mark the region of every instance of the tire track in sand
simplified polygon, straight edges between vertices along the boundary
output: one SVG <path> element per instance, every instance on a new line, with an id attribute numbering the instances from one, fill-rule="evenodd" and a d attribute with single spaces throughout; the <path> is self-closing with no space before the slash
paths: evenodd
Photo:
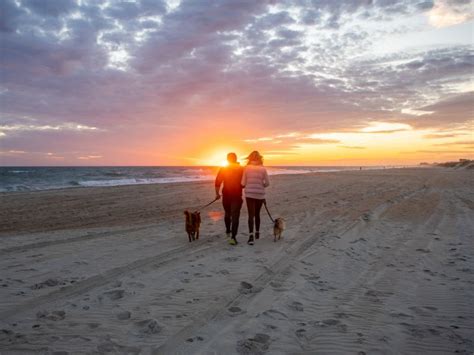
<path id="1" fill-rule="evenodd" d="M 206 245 L 198 247 L 194 249 L 190 249 L 189 245 L 179 247 L 142 259 L 137 260 L 128 264 L 111 269 L 104 273 L 96 275 L 74 284 L 35 298 L 17 306 L 12 307 L 7 310 L 0 313 L 0 319 L 5 321 L 12 316 L 43 306 L 71 297 L 81 294 L 97 287 L 102 286 L 113 281 L 120 276 L 149 266 L 159 267 L 170 263 L 179 258 L 188 257 L 194 254 L 206 251 L 214 247 L 213 243 L 210 245 Z"/>
<path id="2" fill-rule="evenodd" d="M 210 322 L 229 318 L 228 309 L 239 306 L 241 307 L 246 305 L 261 294 L 264 289 L 276 278 L 286 279 L 289 275 L 288 270 L 294 262 L 299 262 L 313 245 L 320 241 L 319 237 L 330 234 L 344 235 L 364 221 L 365 214 L 362 214 L 360 219 L 355 220 L 342 225 L 332 227 L 329 220 L 327 226 L 323 226 L 324 230 L 324 234 L 319 230 L 305 238 L 296 242 L 287 250 L 283 256 L 274 262 L 270 267 L 266 267 L 264 271 L 251 281 L 252 289 L 256 291 L 249 294 L 238 291 L 232 296 L 228 297 L 220 306 L 201 315 L 191 324 L 169 338 L 166 343 L 153 350 L 153 354 L 186 353 L 194 352 L 207 349 L 197 349 L 191 345 L 185 340 L 192 337 L 205 327 L 209 325 Z M 370 215 L 380 216 L 386 209 L 414 195 L 425 191 L 427 187 L 422 187 L 421 189 L 401 194 L 391 200 L 378 205 L 369 212 Z M 306 212 L 299 226 L 293 233 L 297 234 L 305 223 L 323 216 Z M 219 338 L 217 333 L 213 338 L 201 346 L 209 345 L 215 338 Z M 225 328 L 232 327 L 232 322 L 226 324 Z M 331 215 L 331 210 L 324 212 L 324 215 Z M 215 330 L 219 332 L 220 328 Z"/>

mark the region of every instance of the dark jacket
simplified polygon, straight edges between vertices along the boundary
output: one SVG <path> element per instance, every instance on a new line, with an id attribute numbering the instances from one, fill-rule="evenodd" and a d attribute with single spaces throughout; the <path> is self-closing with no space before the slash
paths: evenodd
<path id="1" fill-rule="evenodd" d="M 217 176 L 215 182 L 215 187 L 220 187 L 223 182 L 224 186 L 222 192 L 223 195 L 228 197 L 232 196 L 241 197 L 242 195 L 242 188 L 241 183 L 243 172 L 243 168 L 237 163 L 235 164 L 231 164 L 225 167 L 220 168 Z"/>

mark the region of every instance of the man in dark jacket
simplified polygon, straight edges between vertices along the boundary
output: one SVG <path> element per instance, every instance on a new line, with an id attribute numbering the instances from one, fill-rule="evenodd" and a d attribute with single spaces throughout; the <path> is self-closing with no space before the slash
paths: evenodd
<path id="1" fill-rule="evenodd" d="M 238 231 L 240 212 L 242 205 L 242 190 L 241 181 L 243 173 L 243 169 L 237 161 L 237 157 L 235 153 L 229 153 L 227 156 L 228 166 L 222 167 L 219 171 L 215 181 L 216 200 L 221 197 L 220 192 L 221 184 L 225 185 L 222 190 L 222 200 L 225 213 L 224 219 L 226 228 L 226 234 L 229 239 L 229 244 L 233 245 L 237 244 L 236 236 Z"/>

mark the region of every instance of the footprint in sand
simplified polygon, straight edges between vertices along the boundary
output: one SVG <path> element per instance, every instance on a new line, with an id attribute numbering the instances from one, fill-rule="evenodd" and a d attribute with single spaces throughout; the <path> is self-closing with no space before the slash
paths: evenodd
<path id="1" fill-rule="evenodd" d="M 350 242 L 350 244 L 354 244 L 360 242 L 364 242 L 368 241 L 364 238 L 362 237 L 360 238 L 359 238 Z"/>
<path id="2" fill-rule="evenodd" d="M 125 290 L 121 289 L 116 289 L 118 290 L 110 290 L 103 293 L 104 296 L 111 300 L 117 300 L 123 298 L 125 293 Z"/>
<path id="3" fill-rule="evenodd" d="M 82 261 L 75 261 L 74 264 L 81 265 L 88 265 L 88 262 L 84 261 L 80 260 Z"/>
<path id="4" fill-rule="evenodd" d="M 241 308 L 236 306 L 233 306 L 229 308 L 228 307 L 228 311 L 231 316 L 239 315 L 245 313 Z"/>
<path id="5" fill-rule="evenodd" d="M 416 338 L 421 339 L 425 337 L 426 336 L 425 331 L 425 330 L 418 326 L 414 324 L 404 322 L 398 323 L 405 328 L 405 331 L 404 332 Z"/>
<path id="6" fill-rule="evenodd" d="M 432 271 L 429 269 L 425 269 L 422 271 L 430 275 L 431 276 L 436 276 L 437 274 L 437 273 Z"/>
<path id="7" fill-rule="evenodd" d="M 274 325 L 270 324 L 265 324 L 265 326 L 267 329 L 274 330 L 278 329 L 278 327 Z"/>
<path id="8" fill-rule="evenodd" d="M 320 279 L 320 276 L 313 274 L 311 275 L 309 275 L 306 279 L 309 281 L 316 281 Z"/>
<path id="9" fill-rule="evenodd" d="M 111 284 L 111 288 L 118 288 L 122 286 L 122 282 L 117 280 L 118 281 L 116 281 Z"/>
<path id="10" fill-rule="evenodd" d="M 299 338 L 306 339 L 306 332 L 307 332 L 306 330 L 301 328 L 302 329 L 298 329 L 295 331 L 295 335 Z"/>
<path id="11" fill-rule="evenodd" d="M 42 282 L 35 284 L 30 287 L 32 290 L 41 289 L 47 287 L 52 287 L 60 285 L 66 285 L 66 282 L 59 279 L 50 278 Z"/>
<path id="12" fill-rule="evenodd" d="M 194 342 L 195 340 L 200 341 L 204 341 L 204 338 L 200 336 L 196 336 L 198 337 L 190 338 L 186 339 L 187 342 Z"/>
<path id="13" fill-rule="evenodd" d="M 249 294 L 253 292 L 255 292 L 253 285 L 247 282 L 243 281 L 240 284 L 239 292 L 243 294 Z"/>
<path id="14" fill-rule="evenodd" d="M 411 315 L 406 314 L 402 312 L 393 312 L 389 314 L 391 315 L 389 316 L 396 318 L 413 318 L 413 316 Z"/>
<path id="15" fill-rule="evenodd" d="M 248 338 L 244 340 L 241 340 L 237 342 L 236 350 L 238 354 L 255 355 L 262 354 L 268 350 L 270 341 L 270 336 L 266 334 L 261 333 L 257 333 L 253 338 Z"/>
<path id="16" fill-rule="evenodd" d="M 272 281 L 269 283 L 271 287 L 277 290 L 281 288 L 282 286 L 282 284 L 278 282 Z"/>
<path id="17" fill-rule="evenodd" d="M 121 312 L 116 315 L 117 319 L 122 320 L 127 320 L 131 318 L 131 312 L 127 311 L 122 311 L 124 312 Z"/>
<path id="18" fill-rule="evenodd" d="M 36 313 L 36 318 L 39 319 L 46 319 L 51 320 L 53 321 L 64 320 L 66 316 L 66 312 L 61 310 L 62 311 L 54 311 L 50 313 L 46 311 L 40 311 Z"/>
<path id="19" fill-rule="evenodd" d="M 337 312 L 336 314 L 335 312 L 335 317 L 339 319 L 346 319 L 350 317 L 351 316 L 343 312 Z"/>
<path id="20" fill-rule="evenodd" d="M 288 305 L 288 308 L 294 311 L 303 312 L 304 310 L 302 303 L 295 301 Z"/>
<path id="21" fill-rule="evenodd" d="M 141 321 L 140 321 L 135 324 L 140 328 L 140 332 L 144 334 L 157 334 L 161 332 L 163 328 L 158 322 L 156 319 L 149 319 Z"/>

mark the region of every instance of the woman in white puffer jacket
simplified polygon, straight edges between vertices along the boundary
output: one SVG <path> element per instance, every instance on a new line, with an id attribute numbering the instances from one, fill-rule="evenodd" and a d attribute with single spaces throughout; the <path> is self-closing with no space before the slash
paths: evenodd
<path id="1" fill-rule="evenodd" d="M 242 186 L 244 189 L 248 213 L 249 238 L 247 243 L 250 245 L 254 245 L 254 225 L 255 227 L 255 239 L 259 239 L 260 219 L 260 212 L 265 199 L 265 188 L 270 185 L 267 171 L 263 165 L 263 158 L 258 151 L 254 151 L 246 158 L 248 162 L 244 170 L 242 178 Z"/>

